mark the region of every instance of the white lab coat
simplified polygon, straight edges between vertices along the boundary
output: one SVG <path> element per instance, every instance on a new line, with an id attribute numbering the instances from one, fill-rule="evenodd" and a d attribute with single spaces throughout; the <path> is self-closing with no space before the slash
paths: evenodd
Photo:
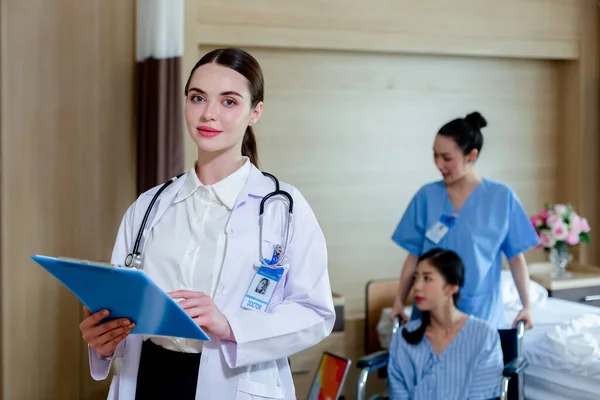
<path id="1" fill-rule="evenodd" d="M 211 342 L 204 342 L 199 371 L 196 399 L 239 400 L 296 399 L 294 387 L 287 357 L 316 344 L 331 333 L 335 319 L 335 315 L 327 266 L 327 252 L 324 236 L 309 205 L 297 189 L 282 182 L 280 187 L 293 195 L 294 205 L 289 247 L 286 257 L 290 265 L 276 289 L 267 312 L 250 311 L 241 308 L 242 300 L 257 269 L 259 237 L 258 225 L 259 205 L 262 198 L 274 189 L 274 182 L 252 166 L 248 179 L 238 198 L 227 227 L 227 243 L 222 271 L 213 300 L 221 312 L 227 317 L 237 342 L 223 341 L 211 336 Z M 89 349 L 91 376 L 97 380 L 107 379 L 114 358 L 122 357 L 120 371 L 112 379 L 108 400 L 134 400 L 137 376 L 143 338 L 138 335 L 131 335 L 117 347 L 113 360 L 102 360 L 94 350 Z M 113 264 L 123 265 L 126 256 L 132 250 L 134 241 L 145 212 L 158 186 L 141 195 L 127 211 L 121 224 L 111 260 Z M 280 201 L 281 196 L 276 196 L 277 201 L 268 207 L 264 217 L 263 240 L 264 256 L 270 258 L 274 244 L 282 243 L 285 236 L 284 226 L 287 216 L 287 203 Z M 154 206 L 146 227 L 140 248 L 142 252 L 147 239 L 165 211 L 172 203 L 186 178 L 187 173 L 163 191 Z"/>

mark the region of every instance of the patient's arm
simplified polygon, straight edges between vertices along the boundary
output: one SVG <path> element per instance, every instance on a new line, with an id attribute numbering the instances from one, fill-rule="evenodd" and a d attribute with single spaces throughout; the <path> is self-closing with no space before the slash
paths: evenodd
<path id="1" fill-rule="evenodd" d="M 408 388 L 408 383 L 412 381 L 411 377 L 414 376 L 415 371 L 405 347 L 407 344 L 401 335 L 401 331 L 399 329 L 393 336 L 390 346 L 389 352 L 390 356 L 388 363 L 388 371 L 390 399 L 407 400 L 411 398 L 412 388 Z"/>
<path id="2" fill-rule="evenodd" d="M 477 358 L 477 360 L 472 367 L 472 371 L 471 382 L 469 386 L 469 400 L 484 400 L 496 398 L 500 396 L 500 383 L 502 378 L 503 368 L 503 356 L 500 339 L 498 332 L 490 330 L 481 346 L 481 351 Z"/>

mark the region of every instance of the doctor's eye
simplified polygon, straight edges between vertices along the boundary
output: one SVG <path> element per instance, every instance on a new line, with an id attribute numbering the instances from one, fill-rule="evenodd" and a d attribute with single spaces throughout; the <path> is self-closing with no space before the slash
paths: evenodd
<path id="1" fill-rule="evenodd" d="M 223 102 L 223 104 L 227 107 L 231 107 L 235 105 L 237 103 L 232 99 L 225 99 Z"/>
<path id="2" fill-rule="evenodd" d="M 191 97 L 190 95 L 190 100 L 195 103 L 203 101 L 205 99 L 202 96 L 198 95 L 192 95 Z"/>

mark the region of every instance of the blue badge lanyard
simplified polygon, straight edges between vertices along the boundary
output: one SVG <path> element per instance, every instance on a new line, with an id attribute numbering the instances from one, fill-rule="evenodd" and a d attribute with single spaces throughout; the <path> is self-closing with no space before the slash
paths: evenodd
<path id="1" fill-rule="evenodd" d="M 448 228 L 452 228 L 456 222 L 456 218 L 458 217 L 458 214 L 454 213 L 451 215 L 442 215 L 440 218 L 440 222 L 447 226 Z"/>
<path id="2" fill-rule="evenodd" d="M 279 262 L 282 251 L 282 246 L 278 244 L 274 248 L 273 252 L 272 257 L 270 260 L 265 258 L 264 261 L 266 265 L 277 265 Z"/>

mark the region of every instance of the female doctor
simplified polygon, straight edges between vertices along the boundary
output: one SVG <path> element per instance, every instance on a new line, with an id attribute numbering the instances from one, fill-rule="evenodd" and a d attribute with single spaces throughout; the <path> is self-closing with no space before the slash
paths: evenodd
<path id="1" fill-rule="evenodd" d="M 263 107 L 263 78 L 260 66 L 252 56 L 239 49 L 226 48 L 212 51 L 199 60 L 192 70 L 186 88 L 185 116 L 188 131 L 198 148 L 198 157 L 194 167 L 164 190 L 154 206 L 143 235 L 142 268 L 160 287 L 167 291 L 210 337 L 208 342 L 169 337 L 127 336 L 134 325 L 124 318 L 102 323 L 107 314 L 104 310 L 90 315 L 79 325 L 84 339 L 88 344 L 92 378 L 99 380 L 106 379 L 115 358 L 122 357 L 120 372 L 112 380 L 108 399 L 214 399 L 218 400 L 251 399 L 295 399 L 295 392 L 287 357 L 317 343 L 331 333 L 335 318 L 327 267 L 326 243 L 321 230 L 309 205 L 297 189 L 282 182 L 279 186 L 293 197 L 293 219 L 289 232 L 289 245 L 286 240 L 289 203 L 281 196 L 273 196 L 266 204 L 263 219 L 262 237 L 259 228 L 259 208 L 262 198 L 275 190 L 274 180 L 257 169 L 256 143 L 252 127 L 260 117 Z M 122 265 L 132 247 L 146 210 L 158 188 L 154 188 L 141 195 L 124 216 L 113 252 L 112 263 Z M 274 279 L 262 294 L 253 293 L 263 277 L 258 274 L 261 261 L 280 252 L 283 256 Z M 260 311 L 252 309 L 246 295 L 264 300 L 265 305 Z M 263 259 L 257 246 L 262 246 Z"/>
<path id="2" fill-rule="evenodd" d="M 515 192 L 508 185 L 480 176 L 473 166 L 484 144 L 481 129 L 488 123 L 480 113 L 474 112 L 463 118 L 455 119 L 442 126 L 434 141 L 434 159 L 437 167 L 443 176 L 443 180 L 426 184 L 412 198 L 391 239 L 409 253 L 401 272 L 399 289 L 391 317 L 399 316 L 404 321 L 409 320 L 402 310 L 413 283 L 413 278 L 419 256 L 436 247 L 454 251 L 465 261 L 465 281 L 457 306 L 459 310 L 485 320 L 497 327 L 504 327 L 504 312 L 501 289 L 502 254 L 506 255 L 523 307 L 513 322 L 523 319 L 527 329 L 532 327 L 528 289 L 529 275 L 525 258 L 523 253 L 539 244 L 539 239 Z M 412 320 L 420 318 L 420 312 L 415 307 L 411 316 Z"/>

